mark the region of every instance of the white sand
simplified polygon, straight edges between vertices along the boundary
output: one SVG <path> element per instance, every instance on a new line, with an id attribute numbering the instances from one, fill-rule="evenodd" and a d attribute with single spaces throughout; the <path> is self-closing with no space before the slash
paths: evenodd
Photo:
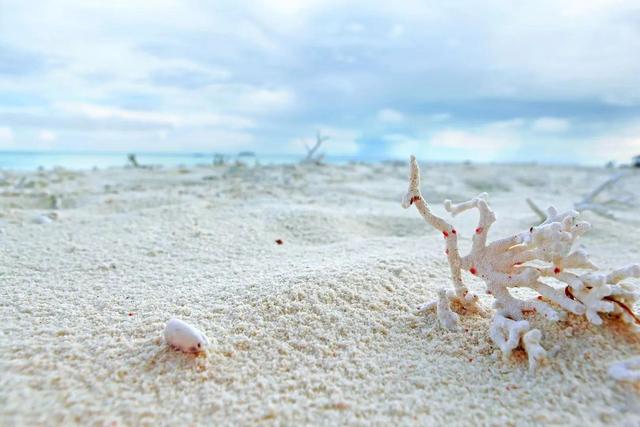
<path id="1" fill-rule="evenodd" d="M 432 298 L 437 287 L 450 284 L 442 239 L 414 211 L 400 208 L 400 198 L 406 187 L 407 166 L 347 166 L 316 167 L 204 168 L 149 170 L 119 169 L 81 173 L 0 174 L 0 425 L 68 424 L 278 425 L 414 425 L 526 425 L 535 423 L 585 425 L 640 425 L 640 388 L 609 379 L 606 368 L 612 362 L 640 354 L 640 339 L 613 319 L 598 328 L 575 316 L 558 324 L 530 318 L 543 332 L 543 345 L 558 352 L 535 378 L 528 375 L 525 354 L 519 351 L 505 363 L 487 336 L 489 319 L 462 315 L 460 332 L 439 329 L 434 314 L 416 314 L 414 306 Z M 439 213 L 444 197 L 462 200 L 487 190 L 498 218 L 490 239 L 527 228 L 537 220 L 525 203 L 525 197 L 566 209 L 611 172 L 584 168 L 461 166 L 424 167 L 423 192 Z M 640 221 L 636 209 L 616 207 L 620 222 L 584 214 L 595 228 L 582 240 L 600 266 L 616 267 L 640 261 Z M 213 341 L 207 358 L 196 358 L 169 350 L 161 338 L 165 321 L 175 316 L 195 324 Z M 466 252 L 477 217 L 473 213 L 455 219 Z M 36 215 L 49 212 L 50 194 L 60 195 L 58 219 L 44 225 L 32 222 Z M 640 198 L 640 176 L 619 185 Z M 482 284 L 471 276 L 464 277 L 474 291 L 482 292 Z M 491 298 L 482 294 L 483 305 L 490 306 Z"/>

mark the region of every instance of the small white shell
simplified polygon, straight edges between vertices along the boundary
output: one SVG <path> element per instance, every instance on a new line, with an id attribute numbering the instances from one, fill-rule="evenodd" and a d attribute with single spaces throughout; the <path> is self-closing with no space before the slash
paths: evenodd
<path id="1" fill-rule="evenodd" d="M 194 327 L 178 319 L 172 319 L 167 322 L 164 333 L 166 343 L 175 349 L 188 353 L 199 353 L 205 351 L 205 348 L 209 343 L 205 335 Z"/>

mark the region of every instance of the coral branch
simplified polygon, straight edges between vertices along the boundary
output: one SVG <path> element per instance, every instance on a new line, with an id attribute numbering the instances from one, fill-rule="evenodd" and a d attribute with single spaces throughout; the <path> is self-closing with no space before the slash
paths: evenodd
<path id="1" fill-rule="evenodd" d="M 593 203 L 594 199 L 607 188 L 612 187 L 616 183 L 622 178 L 629 174 L 623 172 L 612 176 L 603 183 L 597 187 L 590 193 L 580 202 L 576 205 L 584 204 L 588 204 Z M 575 208 L 579 210 L 578 206 Z"/>
<path id="2" fill-rule="evenodd" d="M 633 174 L 622 172 L 612 176 L 596 188 L 579 202 L 574 203 L 574 209 L 581 213 L 585 211 L 591 211 L 601 216 L 611 219 L 616 219 L 615 215 L 606 207 L 606 205 L 615 202 L 626 204 L 630 204 L 632 198 L 620 198 L 622 197 L 613 198 L 604 202 L 596 202 L 595 200 L 597 196 L 607 189 L 614 186 L 619 180 Z M 527 197 L 526 201 L 530 208 L 543 220 L 545 217 L 543 212 L 534 201 Z"/>
<path id="3" fill-rule="evenodd" d="M 526 197 L 526 201 L 532 211 L 537 214 L 541 221 L 544 221 L 546 218 L 546 216 L 542 209 L 531 199 Z"/>
<path id="4" fill-rule="evenodd" d="M 547 352 L 540 344 L 542 333 L 537 329 L 526 332 L 522 338 L 523 346 L 528 355 L 529 369 L 531 373 L 535 373 L 540 363 L 545 360 L 547 356 Z"/>
<path id="5" fill-rule="evenodd" d="M 489 333 L 492 340 L 501 350 L 505 359 L 509 357 L 512 351 L 520 346 L 524 348 L 528 356 L 528 359 L 530 372 L 535 373 L 538 366 L 546 357 L 547 353 L 540 343 L 542 335 L 538 329 L 534 329 L 530 330 L 529 322 L 525 320 L 515 321 L 498 314 L 494 318 L 490 327 Z"/>
<path id="6" fill-rule="evenodd" d="M 476 305 L 478 298 L 477 296 L 469 292 L 462 282 L 461 271 L 461 260 L 459 254 L 457 242 L 457 232 L 454 227 L 442 218 L 432 213 L 422 195 L 420 189 L 420 173 L 418 164 L 415 157 L 411 155 L 410 166 L 409 188 L 402 201 L 402 206 L 405 208 L 415 205 L 418 211 L 425 220 L 430 225 L 441 232 L 446 242 L 446 251 L 451 271 L 456 296 L 462 305 L 472 307 Z"/>
<path id="7" fill-rule="evenodd" d="M 444 208 L 453 216 L 476 208 L 479 212 L 479 222 L 472 239 L 473 243 L 469 254 L 461 257 L 458 248 L 458 233 L 452 224 L 432 212 L 420 192 L 420 169 L 414 156 L 410 160 L 409 187 L 402 204 L 405 208 L 414 205 L 426 222 L 443 234 L 455 292 L 438 290 L 438 301 L 421 305 L 420 309 L 436 309 L 440 324 L 447 329 L 455 329 L 459 316 L 451 310 L 451 302 L 459 302 L 466 308 L 483 311 L 477 303 L 477 297 L 469 292 L 462 281 L 462 271 L 465 270 L 483 280 L 486 285 L 487 293 L 493 296 L 496 312 L 490 327 L 490 337 L 507 358 L 517 346 L 522 345 L 528 355 L 530 368 L 533 372 L 547 354 L 540 344 L 541 333 L 537 330 L 529 330 L 529 323 L 523 318 L 526 312 L 537 312 L 553 322 L 565 318 L 566 312 L 585 316 L 593 324 L 602 325 L 601 314 L 606 313 L 619 316 L 622 320 L 633 325 L 640 324 L 640 319 L 631 309 L 640 296 L 631 284 L 622 282 L 626 279 L 640 277 L 640 266 L 633 265 L 607 273 L 595 271 L 579 274 L 568 269 L 597 270 L 584 249 L 572 249 L 578 238 L 590 229 L 590 223 L 577 220 L 578 212 L 574 210 L 560 213 L 553 207 L 548 208 L 541 224 L 526 231 L 487 244 L 488 233 L 496 218 L 488 204 L 486 193 L 464 202 L 455 204 L 445 199 Z M 517 287 L 529 288 L 540 294 L 537 298 L 522 300 L 511 295 L 509 289 Z M 595 190 L 589 197 L 595 197 L 604 187 Z M 563 286 L 553 286 L 554 282 Z"/>
<path id="8" fill-rule="evenodd" d="M 488 197 L 488 193 L 482 193 L 470 201 L 469 201 L 458 204 L 454 204 L 449 200 L 444 200 L 444 208 L 455 217 L 457 214 L 473 208 L 479 209 L 479 221 L 472 239 L 473 243 L 471 254 L 477 254 L 485 247 L 487 236 L 491 226 L 496 221 L 495 214 L 489 208 L 486 200 Z"/>
<path id="9" fill-rule="evenodd" d="M 625 279 L 630 278 L 640 278 L 640 265 L 631 265 L 620 269 L 615 270 L 608 274 L 606 278 L 606 282 L 616 284 Z"/>
<path id="10" fill-rule="evenodd" d="M 508 358 L 513 350 L 519 347 L 521 338 L 530 328 L 528 321 L 524 320 L 515 321 L 496 313 L 494 317 L 489 330 L 489 335 L 492 340 L 501 350 L 505 359 Z"/>
<path id="11" fill-rule="evenodd" d="M 449 297 L 445 289 L 439 289 L 438 294 L 437 310 L 437 314 L 438 318 L 443 326 L 447 329 L 452 330 L 456 329 L 459 317 L 457 314 L 452 311 L 449 305 Z"/>

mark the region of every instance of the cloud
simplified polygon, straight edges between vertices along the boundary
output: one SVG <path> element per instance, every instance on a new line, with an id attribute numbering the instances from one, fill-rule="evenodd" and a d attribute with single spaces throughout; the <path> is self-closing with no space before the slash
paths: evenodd
<path id="1" fill-rule="evenodd" d="M 533 121 L 531 127 L 534 131 L 541 132 L 563 132 L 568 131 L 571 125 L 569 121 L 565 119 L 552 117 L 542 117 Z"/>
<path id="2" fill-rule="evenodd" d="M 9 144 L 13 142 L 14 138 L 14 134 L 11 128 L 3 126 L 4 127 L 0 127 L 0 143 L 5 143 Z"/>
<path id="3" fill-rule="evenodd" d="M 406 158 L 411 155 L 424 155 L 426 154 L 425 150 L 427 147 L 426 139 L 422 139 L 403 134 L 388 134 L 383 136 L 383 140 L 388 144 L 387 153 L 390 157 L 397 158 Z"/>
<path id="4" fill-rule="evenodd" d="M 224 115 L 209 113 L 175 113 L 151 111 L 143 111 L 106 107 L 101 105 L 77 103 L 59 104 L 60 110 L 68 113 L 80 115 L 97 121 L 114 119 L 126 122 L 154 125 L 158 125 L 176 128 L 192 126 L 195 127 L 212 127 L 236 129 L 243 129 L 252 127 L 254 123 L 250 120 L 239 116 Z"/>
<path id="5" fill-rule="evenodd" d="M 639 118 L 614 131 L 611 132 L 604 136 L 595 137 L 588 141 L 584 141 L 585 148 L 580 152 L 580 160 L 587 163 L 603 164 L 610 160 L 622 163 L 629 163 L 632 157 L 640 154 L 640 118 Z"/>
<path id="6" fill-rule="evenodd" d="M 396 110 L 389 108 L 384 108 L 386 109 L 379 110 L 376 116 L 379 121 L 383 123 L 387 123 L 392 124 L 400 123 L 404 121 L 404 115 L 400 112 Z"/>
<path id="7" fill-rule="evenodd" d="M 387 153 L 394 158 L 403 158 L 411 154 L 434 160 L 465 160 L 490 161 L 503 159 L 523 144 L 523 133 L 526 129 L 526 121 L 520 118 L 510 119 L 485 123 L 481 125 L 467 128 L 447 127 L 418 136 L 414 136 L 403 134 L 393 134 L 385 135 L 384 139 L 387 143 Z"/>
<path id="8" fill-rule="evenodd" d="M 192 90 L 204 87 L 226 79 L 231 75 L 228 71 L 219 69 L 209 70 L 177 68 L 162 68 L 153 71 L 150 76 L 150 80 L 153 85 L 174 87 Z"/>
<path id="9" fill-rule="evenodd" d="M 512 147 L 519 143 L 519 139 L 516 134 L 500 133 L 496 133 L 484 131 L 468 131 L 462 130 L 450 129 L 435 133 L 428 141 L 430 147 L 439 148 L 457 149 L 466 151 L 467 157 L 476 159 L 493 158 L 494 156 L 488 153 L 495 153 L 500 150 L 507 147 Z"/>
<path id="10" fill-rule="evenodd" d="M 412 147 L 455 159 L 468 155 L 466 146 L 499 156 L 516 146 L 526 158 L 540 158 L 544 153 L 525 144 L 534 138 L 541 146 L 567 139 L 562 147 L 568 158 L 578 158 L 584 140 L 606 145 L 607 135 L 616 136 L 629 151 L 628 138 L 615 128 L 640 116 L 640 56 L 628 55 L 640 46 L 636 5 L 630 1 L 591 2 L 542 0 L 524 5 L 490 1 L 478 14 L 459 14 L 474 5 L 468 0 L 459 3 L 405 2 L 391 4 L 358 0 L 347 2 L 335 0 L 241 0 L 231 3 L 174 0 L 111 2 L 63 0 L 32 6 L 27 2 L 15 2 L 2 8 L 0 23 L 0 121 L 17 135 L 28 144 L 38 144 L 38 131 L 44 128 L 58 136 L 51 145 L 70 144 L 88 149 L 129 144 L 134 149 L 155 149 L 159 147 L 201 147 L 215 139 L 224 148 L 230 140 L 245 148 L 272 153 L 293 149 L 290 142 L 320 123 L 337 130 L 367 129 L 369 139 L 354 131 L 327 144 L 327 152 L 385 154 L 393 147 L 404 152 Z"/>
<path id="11" fill-rule="evenodd" d="M 459 149 L 464 149 L 475 155 L 481 152 L 493 152 L 508 147 L 513 147 L 518 144 L 520 139 L 519 134 L 525 125 L 525 120 L 518 118 L 491 122 L 469 129 L 447 128 L 436 132 L 429 138 L 429 145 L 433 147 Z"/>
<path id="12" fill-rule="evenodd" d="M 233 107 L 239 111 L 264 114 L 287 111 L 293 107 L 295 103 L 295 94 L 286 89 L 278 89 L 260 88 L 245 86 L 247 87 L 240 87 L 228 88 L 228 90 L 236 90 L 228 94 L 229 98 L 233 98 L 232 103 Z"/>
<path id="13" fill-rule="evenodd" d="M 57 139 L 57 135 L 54 131 L 43 129 L 45 130 L 41 130 L 38 134 L 38 137 L 41 141 L 46 142 L 52 142 L 56 140 Z"/>
<path id="14" fill-rule="evenodd" d="M 626 93 L 608 94 L 603 96 L 603 103 L 614 106 L 631 107 L 640 105 L 640 94 L 632 92 Z"/>
<path id="15" fill-rule="evenodd" d="M 525 125 L 526 121 L 521 118 L 514 118 L 512 119 L 502 120 L 490 122 L 484 125 L 480 130 L 482 133 L 489 134 L 497 134 L 511 131 L 515 130 L 520 129 Z"/>

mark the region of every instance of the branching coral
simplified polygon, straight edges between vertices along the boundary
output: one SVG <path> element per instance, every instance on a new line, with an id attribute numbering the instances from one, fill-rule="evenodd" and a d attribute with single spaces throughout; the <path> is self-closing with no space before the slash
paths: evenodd
<path id="1" fill-rule="evenodd" d="M 458 302 L 468 309 L 480 310 L 477 296 L 468 291 L 462 280 L 462 271 L 465 270 L 485 281 L 487 293 L 493 296 L 496 311 L 490 330 L 490 337 L 506 357 L 519 345 L 528 353 L 530 369 L 534 370 L 547 354 L 540 344 L 541 332 L 536 329 L 531 330 L 528 322 L 522 318 L 526 312 L 538 312 L 553 322 L 563 318 L 566 312 L 585 316 L 592 324 L 602 324 L 601 313 L 618 314 L 624 321 L 635 324 L 639 320 L 630 308 L 640 296 L 624 279 L 640 276 L 640 266 L 634 265 L 608 273 L 590 272 L 580 274 L 569 270 L 596 270 L 584 249 L 573 249 L 575 241 L 591 227 L 589 223 L 577 220 L 578 213 L 574 211 L 559 213 L 552 207 L 548 209 L 546 219 L 539 225 L 521 233 L 489 243 L 487 237 L 496 217 L 488 205 L 485 193 L 463 203 L 455 204 L 448 200 L 444 202 L 445 209 L 453 216 L 472 209 L 478 209 L 479 221 L 472 239 L 472 246 L 468 255 L 461 256 L 458 249 L 458 233 L 453 225 L 432 212 L 420 192 L 420 172 L 416 159 L 412 156 L 410 162 L 409 188 L 402 202 L 404 208 L 414 205 L 427 223 L 441 232 L 444 238 L 453 281 L 454 291 L 438 290 L 438 301 L 420 305 L 419 309 L 435 309 L 440 322 L 446 329 L 455 329 L 459 317 L 451 309 L 450 302 Z M 530 288 L 540 295 L 536 298 L 525 300 L 514 297 L 509 288 Z"/>
<path id="2" fill-rule="evenodd" d="M 623 178 L 634 175 L 631 173 L 621 172 L 612 176 L 583 198 L 581 201 L 574 203 L 574 209 L 579 212 L 591 211 L 601 216 L 611 219 L 616 219 L 616 215 L 607 208 L 607 205 L 614 203 L 624 204 L 628 205 L 632 204 L 633 196 L 629 196 L 623 197 L 619 196 L 603 202 L 596 201 L 597 197 L 604 191 L 612 187 Z M 545 214 L 532 199 L 528 198 L 525 200 L 529 206 L 540 218 L 543 222 L 545 219 Z"/>
<path id="3" fill-rule="evenodd" d="M 547 354 L 546 350 L 541 346 L 540 342 L 542 335 L 538 329 L 534 329 L 525 333 L 522 338 L 523 346 L 528 356 L 528 361 L 530 370 L 533 374 L 541 362 L 546 360 Z"/>

